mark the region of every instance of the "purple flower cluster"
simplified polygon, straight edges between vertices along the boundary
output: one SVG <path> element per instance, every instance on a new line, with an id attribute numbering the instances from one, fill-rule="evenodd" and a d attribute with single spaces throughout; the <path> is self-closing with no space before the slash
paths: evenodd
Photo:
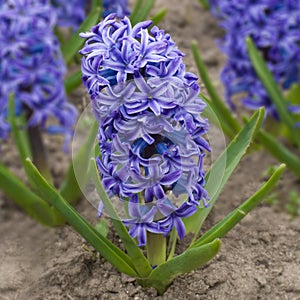
<path id="1" fill-rule="evenodd" d="M 245 92 L 245 97 L 241 100 L 245 106 L 251 109 L 256 109 L 261 106 L 265 106 L 268 113 L 278 120 L 278 114 L 265 89 L 257 76 L 249 58 L 246 47 L 245 40 L 247 36 L 251 37 L 263 56 L 276 81 L 283 89 L 287 89 L 294 83 L 300 83 L 300 4 L 299 0 L 262 0 L 260 1 L 248 0 L 231 1 L 227 0 L 209 0 L 212 13 L 220 20 L 221 26 L 225 29 L 226 34 L 221 46 L 222 50 L 227 57 L 227 62 L 221 74 L 221 78 L 226 87 L 226 99 L 233 109 L 231 98 L 235 93 Z"/>
<path id="2" fill-rule="evenodd" d="M 51 133 L 62 133 L 66 135 L 66 144 L 71 136 L 73 127 L 77 114 L 75 107 L 67 103 L 64 88 L 63 79 L 65 71 L 64 63 L 60 53 L 60 47 L 56 38 L 53 33 L 53 27 L 56 21 L 55 14 L 52 9 L 47 0 L 11 0 L 2 2 L 0 9 L 0 76 L 1 80 L 0 95 L 0 138 L 5 139 L 9 130 L 9 126 L 6 120 L 7 116 L 8 99 L 10 94 L 14 94 L 16 114 L 25 111 L 29 119 L 28 126 L 34 126 L 38 125 L 45 129 Z M 47 121 L 51 116 L 57 119 L 58 125 L 47 125 Z"/>
<path id="3" fill-rule="evenodd" d="M 55 25 L 62 27 L 70 27 L 74 30 L 73 31 L 77 30 L 81 23 L 84 21 L 85 17 L 86 0 L 67 0 L 69 1 L 61 0 L 51 0 L 51 3 L 57 15 L 57 24 Z"/>
<path id="4" fill-rule="evenodd" d="M 84 20 L 86 15 L 85 10 L 87 7 L 87 0 L 73 0 L 69 1 L 59 0 L 51 0 L 51 3 L 57 15 L 57 26 L 64 27 L 71 27 L 74 31 L 77 30 L 80 25 Z M 104 18 L 110 14 L 115 13 L 118 18 L 122 18 L 131 14 L 128 8 L 128 0 L 103 0 L 102 3 L 103 10 L 102 17 Z"/>
<path id="5" fill-rule="evenodd" d="M 128 1 L 126 0 L 103 0 L 102 2 L 103 10 L 102 17 L 104 18 L 110 14 L 113 13 L 115 13 L 118 18 L 123 18 L 130 15 L 130 11 L 128 8 Z"/>
<path id="6" fill-rule="evenodd" d="M 142 22 L 132 27 L 128 18 L 118 19 L 112 13 L 89 32 L 82 34 L 87 40 L 81 52 L 83 56 L 82 62 L 83 82 L 91 97 L 94 113 L 99 123 L 98 135 L 101 154 L 97 161 L 103 184 L 110 197 L 117 196 L 128 208 L 128 218 L 123 220 L 124 224 L 130 227 L 129 232 L 132 237 L 137 237 L 140 246 L 146 245 L 146 231 L 167 235 L 175 227 L 181 239 L 185 234 L 185 228 L 182 219 L 195 213 L 200 205 L 207 206 L 208 196 L 204 188 L 205 180 L 202 164 L 205 152 L 209 150 L 209 143 L 203 138 L 208 129 L 208 122 L 200 116 L 205 106 L 203 100 L 198 97 L 200 88 L 196 82 L 197 78 L 194 74 L 186 72 L 181 53 L 170 36 L 155 26 L 148 31 L 151 21 Z M 100 214 L 103 206 L 100 202 Z"/>

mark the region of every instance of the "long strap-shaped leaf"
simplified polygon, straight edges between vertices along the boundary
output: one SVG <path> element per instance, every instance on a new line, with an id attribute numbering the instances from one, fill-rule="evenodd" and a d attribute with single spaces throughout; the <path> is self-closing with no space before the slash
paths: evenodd
<path id="1" fill-rule="evenodd" d="M 241 127 L 237 120 L 233 116 L 230 110 L 221 99 L 212 83 L 205 65 L 199 51 L 196 41 L 192 41 L 191 47 L 194 58 L 198 71 L 205 86 L 213 104 L 216 108 L 216 113 L 218 114 L 219 120 L 222 120 L 222 127 L 224 126 L 225 132 L 231 139 L 240 131 Z"/>
<path id="2" fill-rule="evenodd" d="M 294 154 L 287 148 L 283 145 L 270 134 L 264 130 L 262 128 L 257 135 L 257 138 L 278 161 L 286 164 L 288 168 L 292 171 L 300 178 L 300 161 L 299 157 Z"/>
<path id="3" fill-rule="evenodd" d="M 27 130 L 28 125 L 25 121 L 25 117 L 21 116 L 17 117 L 15 113 L 15 106 L 14 95 L 10 93 L 9 100 L 9 121 L 11 126 L 11 130 L 14 142 L 17 148 L 20 159 L 26 173 L 25 163 L 26 165 L 26 158 L 29 157 L 34 160 L 32 149 L 30 145 L 32 146 L 32 140 L 30 144 L 29 138 L 35 138 L 33 137 L 29 137 Z M 46 175 L 49 181 L 53 181 L 51 175 L 47 168 L 47 164 L 40 161 L 43 165 L 43 174 L 47 174 Z M 35 184 L 29 181 L 33 189 L 35 188 Z M 38 191 L 37 192 L 38 195 Z"/>
<path id="4" fill-rule="evenodd" d="M 79 86 L 81 85 L 82 81 L 82 74 L 81 70 L 77 70 L 65 80 L 65 85 L 64 83 L 66 93 L 69 94 Z"/>
<path id="5" fill-rule="evenodd" d="M 147 278 L 138 279 L 138 281 L 142 286 L 149 287 L 153 287 L 160 293 L 158 294 L 163 294 L 167 287 L 172 283 L 173 279 L 182 274 L 187 273 L 197 268 L 202 266 L 210 260 L 217 254 L 219 250 L 221 245 L 221 240 L 217 239 L 212 242 L 196 248 L 192 248 L 187 250 L 183 253 L 160 265 L 152 271 L 149 277 Z"/>
<path id="6" fill-rule="evenodd" d="M 152 26 L 157 25 L 161 22 L 167 13 L 167 10 L 168 9 L 164 8 L 162 9 L 156 13 L 152 18 L 151 16 L 152 23 L 153 21 Z"/>
<path id="7" fill-rule="evenodd" d="M 279 116 L 286 126 L 288 127 L 294 141 L 300 149 L 300 133 L 295 127 L 295 122 L 289 113 L 287 109 L 287 102 L 279 88 L 278 85 L 274 79 L 265 62 L 255 45 L 251 39 L 247 37 L 246 42 L 250 58 L 258 76 L 265 87 L 269 95 L 271 100 L 275 106 L 279 115 Z"/>
<path id="8" fill-rule="evenodd" d="M 206 175 L 207 182 L 206 189 L 210 197 L 210 206 L 207 208 L 201 208 L 193 215 L 184 222 L 190 230 L 195 233 L 194 239 L 196 238 L 201 228 L 204 221 L 211 210 L 224 186 L 246 152 L 260 127 L 264 117 L 264 109 L 262 108 L 255 112 L 250 120 L 219 157 Z M 214 178 L 222 176 L 221 180 Z M 225 171 L 224 168 L 224 162 L 226 162 Z M 214 186 L 217 182 L 218 186 Z"/>
<path id="9" fill-rule="evenodd" d="M 90 155 L 94 147 L 95 139 L 97 132 L 98 128 L 98 124 L 96 120 L 94 120 L 90 127 L 86 141 L 81 147 L 73 158 L 68 169 L 60 188 L 60 192 L 61 196 L 71 204 L 75 203 L 82 194 L 81 188 L 84 188 L 87 181 L 87 175 Z M 76 174 L 81 176 L 82 180 L 78 181 L 76 177 Z"/>
<path id="10" fill-rule="evenodd" d="M 69 40 L 65 41 L 62 45 L 61 50 L 64 60 L 66 64 L 69 64 L 77 53 L 83 44 L 84 43 L 84 39 L 79 36 L 80 33 L 91 29 L 92 26 L 96 25 L 101 15 L 101 6 L 99 1 L 97 2 L 99 2 L 98 6 L 94 8 L 86 18 L 84 22 L 80 25 L 79 29 L 73 34 L 72 35 Z"/>
<path id="11" fill-rule="evenodd" d="M 26 212 L 26 213 L 39 222 L 44 225 L 53 227 L 61 225 L 65 223 L 65 221 L 62 217 L 54 208 L 49 206 L 46 202 L 24 185 L 24 183 L 0 163 L 0 189 L 4 191 L 5 194 Z"/>
<path id="12" fill-rule="evenodd" d="M 27 157 L 32 157 L 31 152 L 29 144 L 28 137 L 26 130 L 25 130 L 27 125 L 25 121 L 22 116 L 18 117 L 15 115 L 15 111 L 14 94 L 10 94 L 9 99 L 8 108 L 8 119 L 10 124 L 13 137 L 22 163 L 23 165 Z M 23 128 L 18 128 L 21 127 Z"/>
<path id="13" fill-rule="evenodd" d="M 201 236 L 196 242 L 191 245 L 191 247 L 198 247 L 205 244 L 210 242 L 217 238 L 222 238 L 226 234 L 250 212 L 254 208 L 259 204 L 270 191 L 274 188 L 278 181 L 285 168 L 285 164 L 281 164 L 275 171 L 267 182 L 263 184 L 261 188 L 247 200 L 222 220 Z"/>
<path id="14" fill-rule="evenodd" d="M 140 249 L 135 242 L 131 237 L 128 232 L 128 231 L 120 219 L 120 218 L 104 189 L 100 180 L 98 171 L 95 160 L 96 159 L 92 158 L 90 166 L 90 173 L 98 194 L 100 198 L 103 202 L 105 208 L 105 212 L 109 215 L 113 224 L 127 251 L 129 255 L 132 259 L 134 265 L 140 277 L 147 277 L 152 270 L 149 262 L 143 254 Z"/>
<path id="15" fill-rule="evenodd" d="M 211 124 L 214 124 L 224 132 L 226 136 L 230 138 L 231 140 L 235 136 L 234 132 L 231 127 L 222 116 L 222 115 L 216 107 L 213 102 L 201 93 L 200 92 L 200 96 L 203 100 L 207 106 L 205 108 L 203 112 L 203 117 L 207 118 Z"/>
<path id="16" fill-rule="evenodd" d="M 130 18 L 132 25 L 135 25 L 140 22 L 145 20 L 147 17 L 155 2 L 155 0 L 137 0 L 132 12 Z"/>
<path id="17" fill-rule="evenodd" d="M 62 198 L 60 194 L 44 179 L 36 168 L 28 158 L 27 161 L 27 171 L 32 181 L 34 181 L 39 188 L 41 192 L 47 200 L 49 202 L 63 215 L 69 224 L 109 262 L 119 271 L 134 277 L 139 276 L 134 269 L 132 261 L 128 255 L 127 255 L 106 238 L 96 231 L 68 202 Z"/>

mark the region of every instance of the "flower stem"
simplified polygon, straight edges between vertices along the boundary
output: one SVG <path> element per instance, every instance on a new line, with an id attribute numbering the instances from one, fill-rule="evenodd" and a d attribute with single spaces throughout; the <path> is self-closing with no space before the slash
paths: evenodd
<path id="1" fill-rule="evenodd" d="M 40 172 L 47 180 L 47 181 L 52 183 L 53 181 L 52 177 L 49 170 L 46 152 L 42 138 L 41 133 L 40 127 L 38 126 L 34 126 L 27 129 L 31 151 L 33 160 L 33 162 Z"/>
<path id="2" fill-rule="evenodd" d="M 40 126 L 36 125 L 38 126 L 28 126 L 27 130 L 29 142 L 30 147 L 32 155 L 32 161 L 39 171 L 48 182 L 51 183 L 53 182 L 53 179 L 49 170 L 47 156 L 42 137 Z M 25 113 L 27 121 L 31 119 L 32 111 L 27 107 L 25 107 Z"/>
<path id="3" fill-rule="evenodd" d="M 152 232 L 147 232 L 147 256 L 149 261 L 152 266 L 157 266 L 165 262 L 166 260 L 166 238 L 164 235 L 160 234 L 150 233 Z"/>

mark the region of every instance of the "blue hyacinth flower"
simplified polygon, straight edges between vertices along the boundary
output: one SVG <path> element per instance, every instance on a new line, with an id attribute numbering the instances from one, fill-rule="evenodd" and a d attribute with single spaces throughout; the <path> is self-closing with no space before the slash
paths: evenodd
<path id="1" fill-rule="evenodd" d="M 19 0 L 17 1 L 4 1 L 0 8 L 0 28 L 2 29 L 0 33 L 0 74 L 3 85 L 0 90 L 0 94 L 1 138 L 6 138 L 9 127 L 6 121 L 9 95 L 13 92 L 14 96 L 16 115 L 24 111 L 29 118 L 27 126 L 39 126 L 50 133 L 57 133 L 64 134 L 66 138 L 65 150 L 73 134 L 73 127 L 77 116 L 77 112 L 74 106 L 68 103 L 65 95 L 64 86 L 65 65 L 60 52 L 60 47 L 58 41 L 53 32 L 53 29 L 56 23 L 56 15 L 48 1 L 44 0 Z M 55 125 L 49 125 L 48 120 L 54 117 L 57 121 Z"/>
<path id="2" fill-rule="evenodd" d="M 140 246 L 146 245 L 146 232 L 168 235 L 172 228 L 176 229 L 181 239 L 186 234 L 182 219 L 193 215 L 199 206 L 207 207 L 209 198 L 204 187 L 205 183 L 203 165 L 204 154 L 211 149 L 205 138 L 208 128 L 208 121 L 200 116 L 206 105 L 199 96 L 200 89 L 195 75 L 185 71 L 185 66 L 182 60 L 183 54 L 177 47 L 171 36 L 155 26 L 150 29 L 151 21 L 140 22 L 133 28 L 127 16 L 120 20 L 116 14 L 111 14 L 89 31 L 80 35 L 86 39 L 85 45 L 80 52 L 83 56 L 82 61 L 83 82 L 91 97 L 94 114 L 99 124 L 98 138 L 101 155 L 97 161 L 103 185 L 110 197 L 117 197 L 124 203 L 128 203 L 128 217 L 123 221 L 132 237 L 137 237 Z M 103 204 L 100 203 L 98 215 L 102 214 Z"/>
<path id="3" fill-rule="evenodd" d="M 250 36 L 265 60 L 269 69 L 278 85 L 284 90 L 289 89 L 293 83 L 300 84 L 300 2 L 296 0 L 264 0 L 260 1 L 246 0 L 241 1 L 217 0 L 209 0 L 210 8 L 213 15 L 217 17 L 221 26 L 225 32 L 225 37 L 219 42 L 222 52 L 226 55 L 227 59 L 226 63 L 221 73 L 221 77 L 226 89 L 226 98 L 227 102 L 231 108 L 235 107 L 232 101 L 232 97 L 239 92 L 243 94 L 242 102 L 244 106 L 250 109 L 256 109 L 262 106 L 266 108 L 267 113 L 279 121 L 278 113 L 256 73 L 248 55 L 245 41 L 246 37 Z"/>

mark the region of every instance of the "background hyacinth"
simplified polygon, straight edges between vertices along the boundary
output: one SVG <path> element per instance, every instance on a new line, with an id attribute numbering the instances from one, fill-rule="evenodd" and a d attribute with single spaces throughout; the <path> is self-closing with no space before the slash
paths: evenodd
<path id="1" fill-rule="evenodd" d="M 57 15 L 57 24 L 55 25 L 62 27 L 71 27 L 74 31 L 77 30 L 81 23 L 84 21 L 86 13 L 85 12 L 86 4 L 87 0 L 71 0 L 67 1 L 57 0 L 51 0 L 51 4 L 53 7 Z"/>
<path id="2" fill-rule="evenodd" d="M 257 76 L 247 53 L 245 40 L 247 36 L 251 37 L 263 56 L 276 81 L 282 89 L 287 89 L 294 83 L 300 83 L 300 2 L 297 0 L 265 0 L 261 1 L 245 0 L 241 1 L 215 0 L 209 0 L 212 13 L 218 18 L 226 33 L 221 48 L 227 57 L 227 62 L 221 74 L 221 78 L 226 88 L 226 99 L 231 107 L 234 108 L 231 98 L 235 93 L 245 92 L 246 94 L 242 101 L 245 106 L 251 109 L 256 109 L 261 106 L 265 106 L 268 113 L 278 120 L 278 114 L 267 93 Z M 296 107 L 290 107 L 290 110 L 296 112 L 300 109 Z"/>
<path id="3" fill-rule="evenodd" d="M 77 113 L 75 108 L 71 104 L 67 103 L 64 88 L 63 79 L 65 71 L 64 63 L 60 53 L 60 47 L 56 38 L 53 33 L 53 28 L 56 21 L 56 17 L 55 13 L 47 0 L 14 0 L 1 2 L 0 11 L 0 75 L 2 83 L 0 90 L 0 138 L 6 138 L 9 126 L 6 120 L 7 114 L 9 93 L 14 93 L 16 115 L 24 110 L 29 118 L 28 126 L 34 126 L 38 125 L 45 129 L 50 133 L 63 133 L 66 137 L 66 143 L 70 138 Z M 54 117 L 58 120 L 58 125 L 47 125 L 46 122 L 50 116 Z"/>
<path id="4" fill-rule="evenodd" d="M 196 76 L 185 71 L 181 53 L 169 35 L 155 26 L 148 32 L 151 21 L 142 22 L 132 27 L 128 18 L 116 19 L 116 15 L 111 14 L 89 32 L 82 34 L 87 40 L 81 52 L 83 56 L 82 63 L 83 81 L 92 99 L 93 111 L 99 123 L 99 143 L 102 155 L 98 159 L 98 165 L 104 186 L 110 196 L 117 196 L 122 201 L 128 201 L 128 218 L 122 221 L 129 227 L 130 234 L 138 238 L 139 246 L 146 245 L 146 231 L 167 234 L 175 227 L 181 239 L 186 233 L 182 218 L 192 215 L 200 204 L 206 206 L 208 197 L 204 187 L 205 182 L 202 164 L 205 151 L 209 150 L 209 146 L 203 135 L 207 132 L 208 126 L 207 120 L 202 119 L 200 114 L 205 106 L 204 102 L 198 96 L 200 88 L 196 81 Z M 100 204 L 99 214 L 101 214 L 102 204 Z"/>
<path id="5" fill-rule="evenodd" d="M 118 18 L 123 18 L 130 15 L 130 11 L 128 8 L 128 1 L 126 0 L 104 0 L 102 1 L 103 11 L 102 15 L 104 19 L 108 14 L 115 13 Z"/>
<path id="6" fill-rule="evenodd" d="M 69 27 L 73 29 L 73 31 L 77 30 L 80 25 L 84 20 L 86 16 L 86 11 L 89 1 L 83 0 L 61 1 L 63 0 L 51 0 L 51 4 L 55 11 L 57 16 L 57 20 L 56 25 L 60 27 Z M 112 13 L 116 14 L 118 18 L 122 18 L 130 15 L 130 11 L 128 7 L 128 0 L 103 0 L 102 3 L 103 11 L 102 16 L 103 18 L 107 16 Z"/>

